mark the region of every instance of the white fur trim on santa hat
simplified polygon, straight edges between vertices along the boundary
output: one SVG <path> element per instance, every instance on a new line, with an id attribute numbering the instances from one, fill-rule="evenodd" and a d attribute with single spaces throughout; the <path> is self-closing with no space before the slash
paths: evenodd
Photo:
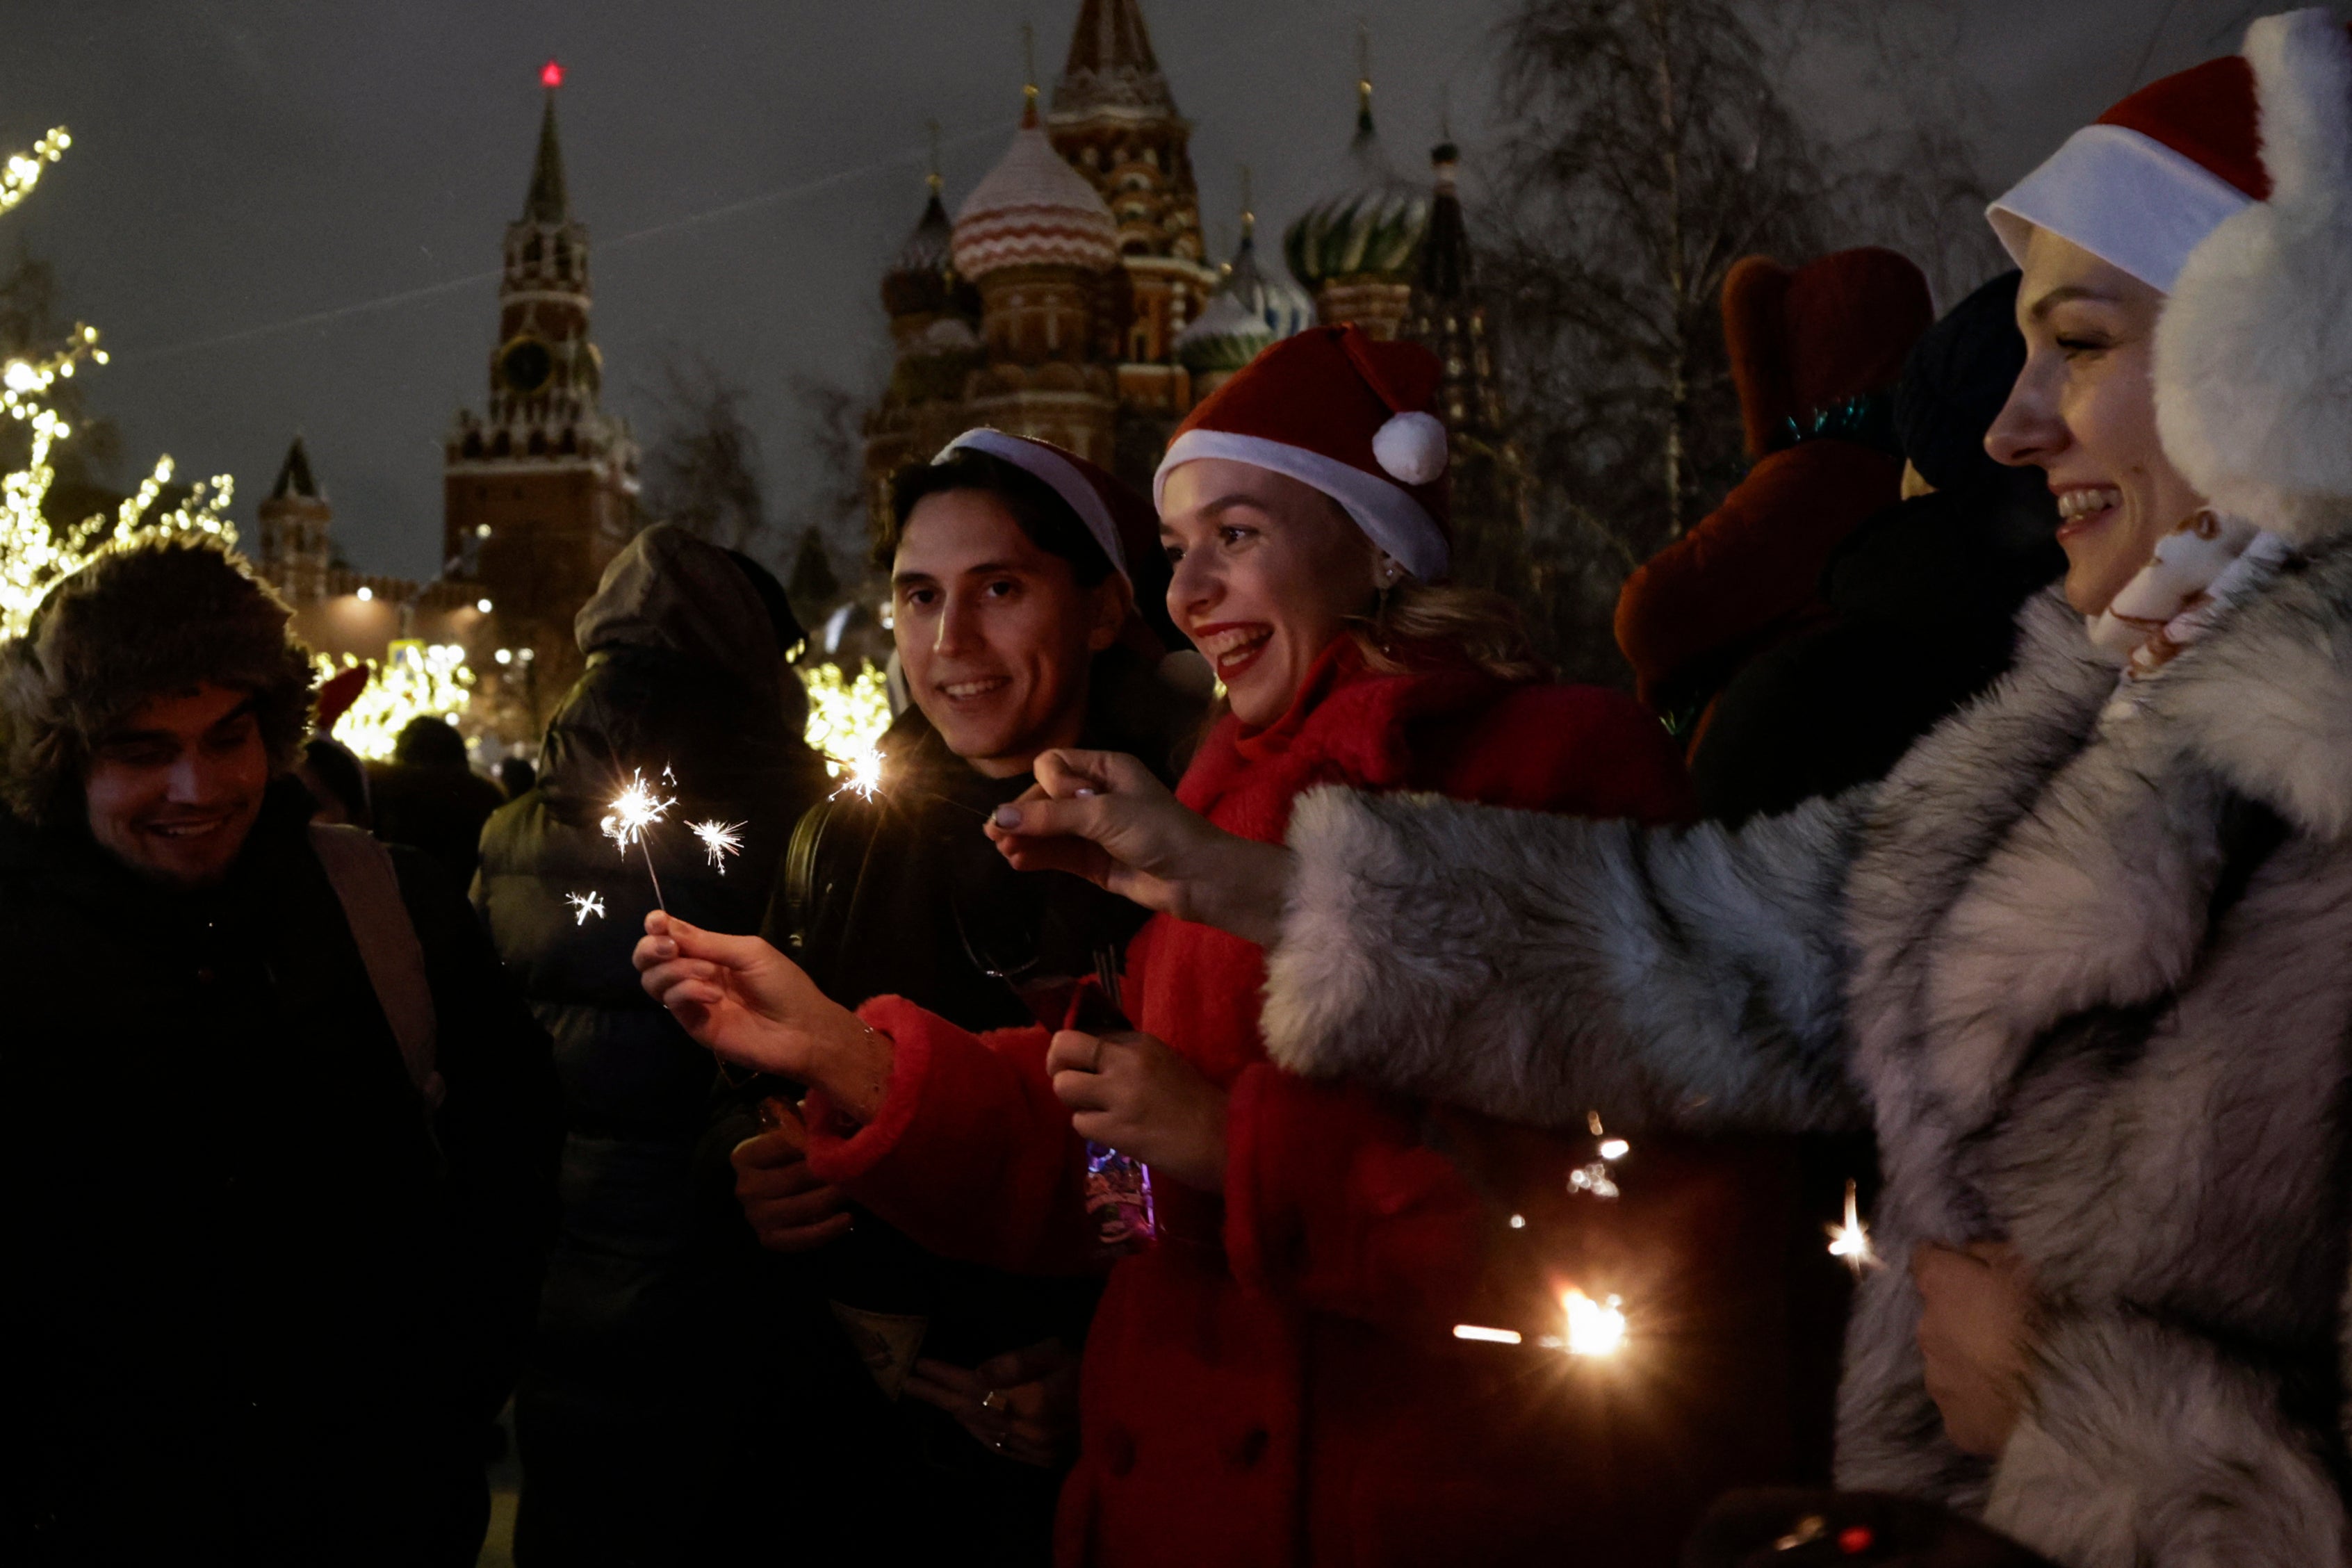
<path id="1" fill-rule="evenodd" d="M 2046 228 L 2168 294 L 2187 258 L 2219 225 L 2252 204 L 2250 196 L 2186 156 L 2137 132 L 2121 126 L 2093 124 L 2077 131 L 2052 156 L 1990 205 L 1986 214 L 2006 250 L 2021 267 L 2032 227 Z"/>
<path id="2" fill-rule="evenodd" d="M 1075 465 L 1047 444 L 983 426 L 967 430 L 954 438 L 935 456 L 931 462 L 940 463 L 959 448 L 977 450 L 1010 462 L 1045 482 L 1072 508 L 1108 557 L 1113 569 L 1133 584 L 1115 521 L 1098 490 Z"/>
<path id="3" fill-rule="evenodd" d="M 1263 437 L 1206 428 L 1185 430 L 1171 443 L 1153 479 L 1154 507 L 1160 506 L 1167 475 L 1177 466 L 1199 458 L 1223 458 L 1261 468 L 1303 482 L 1336 500 L 1367 537 L 1419 581 L 1442 579 L 1450 566 L 1450 549 L 1444 533 L 1423 504 L 1397 484 L 1321 453 Z"/>
<path id="4" fill-rule="evenodd" d="M 2304 546 L 2352 527 L 2352 39 L 2326 10 L 2312 9 L 2257 20 L 2249 29 L 2244 51 L 2254 75 L 2265 168 L 2273 182 L 2272 195 L 2224 222 L 2187 259 L 2158 324 L 2154 345 L 2157 420 L 2166 455 L 2214 507 Z"/>

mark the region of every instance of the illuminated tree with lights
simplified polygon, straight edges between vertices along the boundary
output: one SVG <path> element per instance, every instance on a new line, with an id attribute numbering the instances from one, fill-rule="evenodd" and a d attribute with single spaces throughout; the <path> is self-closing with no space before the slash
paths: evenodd
<path id="1" fill-rule="evenodd" d="M 108 360 L 95 328 L 79 324 L 63 343 L 49 351 L 11 358 L 0 364 L 0 412 L 27 427 L 30 450 L 25 468 L 0 476 L 0 639 L 20 636 L 48 591 L 106 549 L 142 532 L 203 531 L 235 542 L 235 530 L 224 513 L 232 495 L 232 480 L 226 474 L 191 487 L 185 500 L 167 511 L 154 510 L 174 471 L 171 458 L 162 456 L 134 493 L 115 509 L 62 526 L 52 523 L 44 508 L 56 477 L 50 459 L 58 444 L 71 437 L 72 427 L 53 405 L 52 389 L 85 362 L 101 365 Z M 0 164 L 0 214 L 14 208 L 32 192 L 45 167 L 61 158 L 71 138 L 59 127 Z"/>

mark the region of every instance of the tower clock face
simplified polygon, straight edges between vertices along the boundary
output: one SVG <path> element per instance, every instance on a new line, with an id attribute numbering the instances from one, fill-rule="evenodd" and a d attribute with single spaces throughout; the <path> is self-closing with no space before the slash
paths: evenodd
<path id="1" fill-rule="evenodd" d="M 525 335 L 512 340 L 501 352 L 499 362 L 500 377 L 509 390 L 516 395 L 528 395 L 543 389 L 551 375 L 552 357 L 547 345 L 535 337 Z"/>

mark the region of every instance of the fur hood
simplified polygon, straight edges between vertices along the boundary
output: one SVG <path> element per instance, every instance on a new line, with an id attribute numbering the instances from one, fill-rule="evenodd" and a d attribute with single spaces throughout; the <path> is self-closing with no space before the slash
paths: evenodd
<path id="1" fill-rule="evenodd" d="M 81 782 L 94 740 L 156 696 L 207 680 L 252 691 L 274 772 L 289 769 L 310 723 L 312 679 L 307 650 L 290 632 L 290 611 L 245 562 L 210 536 L 145 537 L 105 553 L 55 589 L 23 636 L 0 646 L 0 788 L 8 807 L 38 826 L 67 819 L 80 811 Z"/>

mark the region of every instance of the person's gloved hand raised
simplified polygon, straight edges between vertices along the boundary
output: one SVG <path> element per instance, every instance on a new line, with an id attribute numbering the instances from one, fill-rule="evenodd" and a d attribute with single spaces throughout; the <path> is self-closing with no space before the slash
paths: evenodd
<path id="1" fill-rule="evenodd" d="M 1277 937 L 1291 858 L 1287 849 L 1231 835 L 1181 805 L 1139 761 L 1123 753 L 1058 749 L 1038 755 L 1035 784 L 1016 800 L 1000 807 L 984 829 L 1008 860 L 1021 870 L 1057 869 L 1080 876 L 1152 910 L 1218 927 L 1249 941 L 1267 944 Z"/>
<path id="2" fill-rule="evenodd" d="M 870 1121 L 881 1104 L 892 1058 L 890 1042 L 823 993 L 797 965 L 761 939 L 709 932 L 658 910 L 649 912 L 633 959 L 645 988 L 696 1040 L 726 1059 L 822 1089 L 836 1109 L 860 1121 Z"/>

